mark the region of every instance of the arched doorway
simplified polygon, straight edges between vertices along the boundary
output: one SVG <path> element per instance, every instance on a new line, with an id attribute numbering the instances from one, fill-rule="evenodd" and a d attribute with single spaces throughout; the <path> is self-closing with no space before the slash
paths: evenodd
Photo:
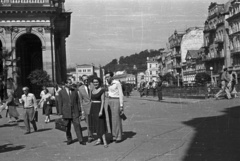
<path id="1" fill-rule="evenodd" d="M 41 87 L 34 85 L 31 84 L 28 78 L 29 74 L 34 70 L 39 69 L 43 69 L 42 49 L 42 46 L 41 41 L 38 36 L 37 36 L 33 34 L 24 34 L 17 39 L 16 44 L 16 57 L 21 59 L 17 62 L 17 66 L 20 70 L 20 76 L 17 80 L 17 82 L 20 87 L 27 86 L 29 87 L 31 92 L 35 94 L 36 97 L 40 97 L 39 96 L 41 89 Z"/>

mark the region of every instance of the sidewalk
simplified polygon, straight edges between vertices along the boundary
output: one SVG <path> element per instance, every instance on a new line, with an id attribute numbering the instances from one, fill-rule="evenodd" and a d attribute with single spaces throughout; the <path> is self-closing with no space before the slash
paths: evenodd
<path id="1" fill-rule="evenodd" d="M 170 103 L 174 103 L 178 104 L 183 103 L 185 104 L 190 103 L 196 103 L 202 101 L 206 101 L 210 99 L 195 98 L 197 99 L 192 98 L 194 99 L 188 98 L 182 98 L 170 97 L 166 96 L 164 97 L 163 95 L 163 100 L 159 101 L 159 102 Z M 131 96 L 128 97 L 131 98 L 142 100 L 151 101 L 156 101 L 158 102 L 158 97 L 148 96 L 147 97 L 145 96 L 140 97 L 139 93 L 137 91 L 133 91 L 135 92 L 132 92 Z M 127 98 L 126 96 L 125 98 Z"/>

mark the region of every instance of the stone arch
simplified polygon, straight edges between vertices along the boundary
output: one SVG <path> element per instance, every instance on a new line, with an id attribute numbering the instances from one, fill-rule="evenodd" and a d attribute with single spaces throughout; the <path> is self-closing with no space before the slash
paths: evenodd
<path id="1" fill-rule="evenodd" d="M 31 34 L 33 34 L 37 36 L 41 41 L 42 46 L 42 50 L 45 50 L 46 48 L 46 41 L 42 34 L 34 30 L 33 30 L 29 33 Z M 13 41 L 13 45 L 12 43 L 13 47 L 14 48 L 15 48 L 16 42 L 18 38 L 24 34 L 28 33 L 26 30 L 23 30 L 21 31 L 14 36 Z"/>

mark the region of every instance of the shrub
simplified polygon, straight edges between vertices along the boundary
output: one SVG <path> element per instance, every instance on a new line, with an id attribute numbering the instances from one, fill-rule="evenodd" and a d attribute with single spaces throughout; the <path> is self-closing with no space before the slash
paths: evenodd
<path id="1" fill-rule="evenodd" d="M 50 77 L 46 71 L 39 69 L 33 71 L 29 74 L 28 79 L 30 80 L 31 84 L 42 86 L 47 86 L 51 85 L 51 82 Z"/>
<path id="2" fill-rule="evenodd" d="M 204 72 L 205 73 L 197 73 L 195 77 L 195 81 L 196 85 L 201 86 L 202 86 L 211 81 L 211 76 L 208 74 Z"/>

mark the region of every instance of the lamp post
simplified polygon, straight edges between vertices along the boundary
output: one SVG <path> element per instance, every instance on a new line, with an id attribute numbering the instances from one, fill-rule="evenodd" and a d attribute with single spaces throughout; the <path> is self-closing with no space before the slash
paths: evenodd
<path id="1" fill-rule="evenodd" d="M 137 72 L 137 68 L 135 64 L 133 67 L 133 68 L 135 72 L 135 83 L 136 89 L 138 84 L 136 83 L 138 83 L 137 78 L 138 73 Z"/>
<path id="2" fill-rule="evenodd" d="M 179 78 L 180 74 L 179 73 L 175 74 L 177 75 L 177 80 L 178 88 L 180 86 L 179 83 Z"/>
<path id="3" fill-rule="evenodd" d="M 212 75 L 213 67 L 210 67 L 211 77 L 211 85 L 213 85 L 213 80 Z"/>

